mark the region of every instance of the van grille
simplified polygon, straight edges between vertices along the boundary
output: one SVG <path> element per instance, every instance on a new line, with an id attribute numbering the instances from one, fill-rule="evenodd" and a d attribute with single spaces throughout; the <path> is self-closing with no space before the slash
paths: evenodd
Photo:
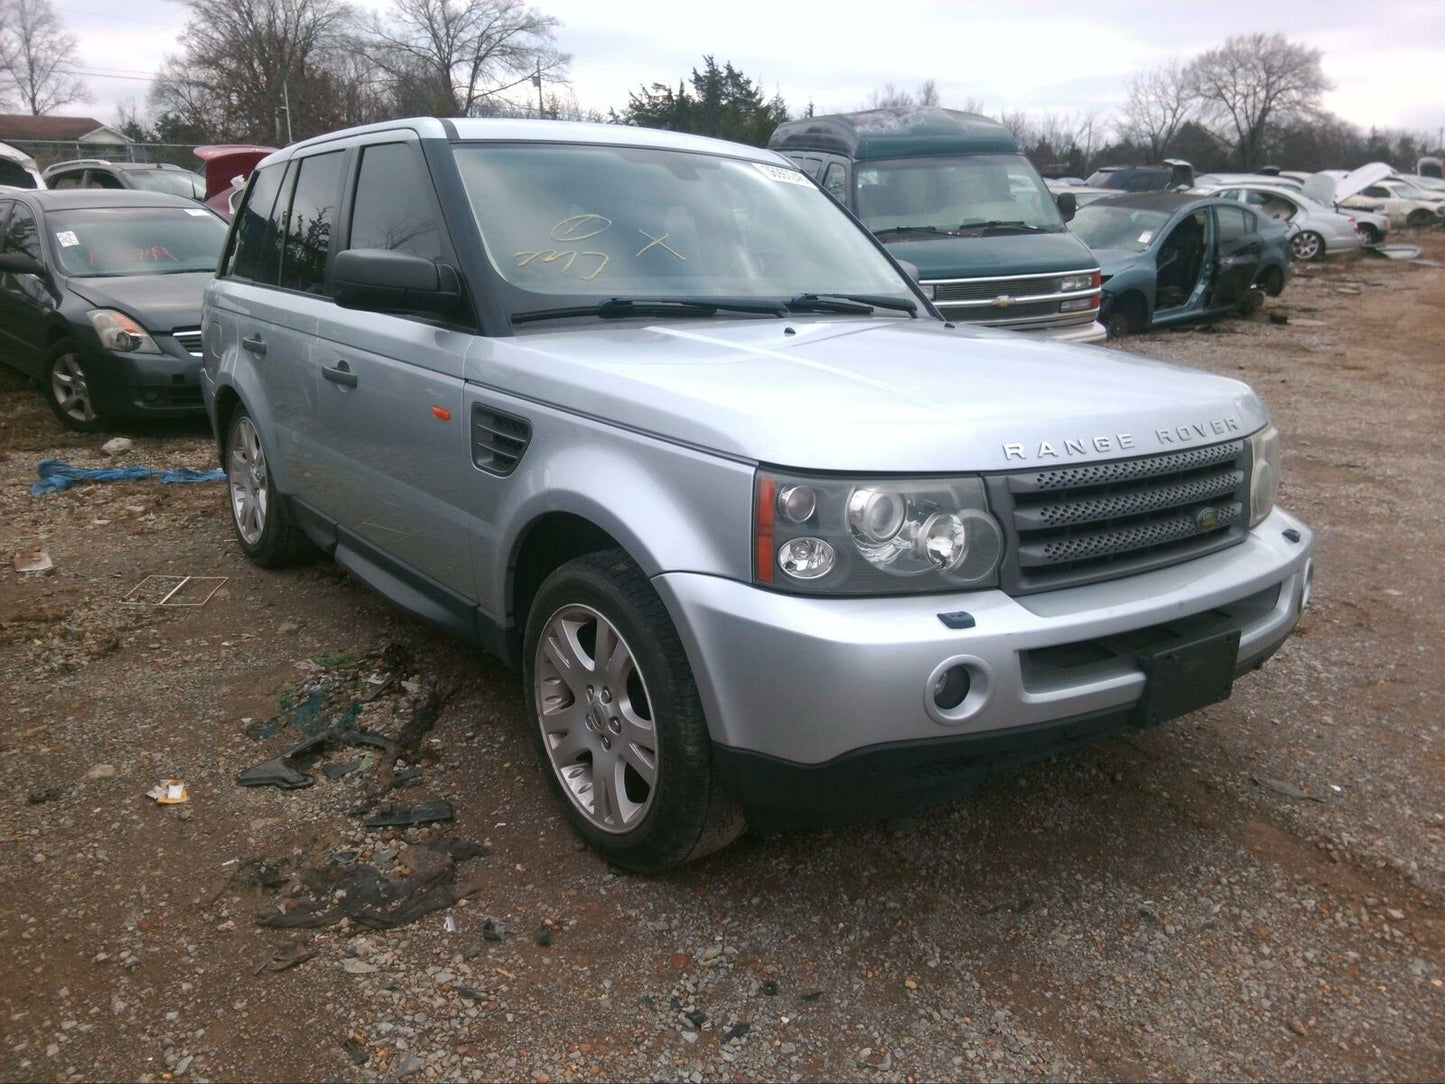
<path id="1" fill-rule="evenodd" d="M 1092 322 L 1098 315 L 1099 288 L 1064 293 L 1063 288 L 1064 279 L 1095 273 L 1097 268 L 1062 273 L 953 280 L 924 280 L 923 285 L 932 288 L 935 303 L 949 320 L 1001 326 L 1018 325 L 1038 326 Z M 1082 309 L 1061 312 L 1062 301 L 1086 298 L 1093 303 Z"/>
<path id="2" fill-rule="evenodd" d="M 513 472 L 529 444 L 531 432 L 530 425 L 526 420 L 474 404 L 471 422 L 472 455 L 475 465 L 481 469 L 500 476 L 506 476 Z"/>
<path id="3" fill-rule="evenodd" d="M 1061 292 L 1063 276 L 1052 276 L 1041 278 L 992 280 L 984 279 L 955 282 L 941 282 L 936 285 L 936 300 L 941 301 L 992 301 L 1002 295 L 1013 297 L 1047 295 Z"/>
<path id="4" fill-rule="evenodd" d="M 990 500 L 1009 538 L 1007 554 L 1001 574 L 1004 588 L 1015 595 L 1095 582 L 1166 566 L 1242 542 L 1248 527 L 1250 456 L 1248 441 L 1234 442 L 1127 460 L 989 476 Z"/>

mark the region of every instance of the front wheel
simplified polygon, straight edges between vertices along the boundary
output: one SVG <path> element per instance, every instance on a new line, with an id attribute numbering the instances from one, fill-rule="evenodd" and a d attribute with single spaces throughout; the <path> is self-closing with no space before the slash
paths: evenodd
<path id="1" fill-rule="evenodd" d="M 86 433 L 95 432 L 103 428 L 106 421 L 97 409 L 88 366 L 75 342 L 64 340 L 53 347 L 48 354 L 44 382 L 47 402 L 58 420 L 69 429 Z"/>
<path id="2" fill-rule="evenodd" d="M 1291 247 L 1293 256 L 1297 261 L 1308 262 L 1321 258 L 1324 254 L 1325 246 L 1322 236 L 1314 231 L 1302 231 L 1291 240 Z"/>
<path id="3" fill-rule="evenodd" d="M 690 666 L 665 607 L 642 571 L 620 550 L 582 556 L 561 566 L 544 582 L 529 611 L 524 642 L 525 681 L 530 691 L 534 742 L 549 783 L 574 831 L 618 867 L 645 874 L 671 868 L 726 846 L 745 828 L 740 809 L 724 793 L 712 765 L 709 735 Z"/>

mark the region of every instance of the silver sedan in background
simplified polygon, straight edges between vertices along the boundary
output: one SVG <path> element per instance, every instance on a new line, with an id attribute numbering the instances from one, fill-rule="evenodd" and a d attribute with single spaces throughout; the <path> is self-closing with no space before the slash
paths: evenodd
<path id="1" fill-rule="evenodd" d="M 1287 223 L 1292 227 L 1290 242 L 1293 258 L 1302 262 L 1316 261 L 1331 255 L 1358 253 L 1365 243 L 1355 219 L 1349 215 L 1329 208 L 1292 189 L 1260 184 L 1236 184 L 1207 190 L 1210 195 L 1244 202 L 1261 213 Z"/>

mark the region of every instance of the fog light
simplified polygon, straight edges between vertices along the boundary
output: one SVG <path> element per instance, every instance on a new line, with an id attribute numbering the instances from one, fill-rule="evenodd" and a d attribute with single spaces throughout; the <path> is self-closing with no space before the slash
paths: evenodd
<path id="1" fill-rule="evenodd" d="M 777 558 L 779 567 L 787 574 L 795 579 L 808 580 L 820 578 L 832 570 L 835 563 L 835 551 L 829 543 L 819 538 L 804 537 L 790 540 L 780 547 Z"/>
<path id="2" fill-rule="evenodd" d="M 955 665 L 946 670 L 935 679 L 933 690 L 934 703 L 940 710 L 949 711 L 956 709 L 966 698 L 971 688 L 971 679 L 968 671 L 963 665 Z"/>

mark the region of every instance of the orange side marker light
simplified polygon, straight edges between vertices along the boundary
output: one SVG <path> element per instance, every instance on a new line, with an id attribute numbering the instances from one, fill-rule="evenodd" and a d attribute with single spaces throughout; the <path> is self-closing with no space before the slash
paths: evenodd
<path id="1" fill-rule="evenodd" d="M 446 422 L 451 420 L 452 414 L 450 410 L 439 406 L 433 406 L 432 411 L 434 417 L 441 421 Z"/>

